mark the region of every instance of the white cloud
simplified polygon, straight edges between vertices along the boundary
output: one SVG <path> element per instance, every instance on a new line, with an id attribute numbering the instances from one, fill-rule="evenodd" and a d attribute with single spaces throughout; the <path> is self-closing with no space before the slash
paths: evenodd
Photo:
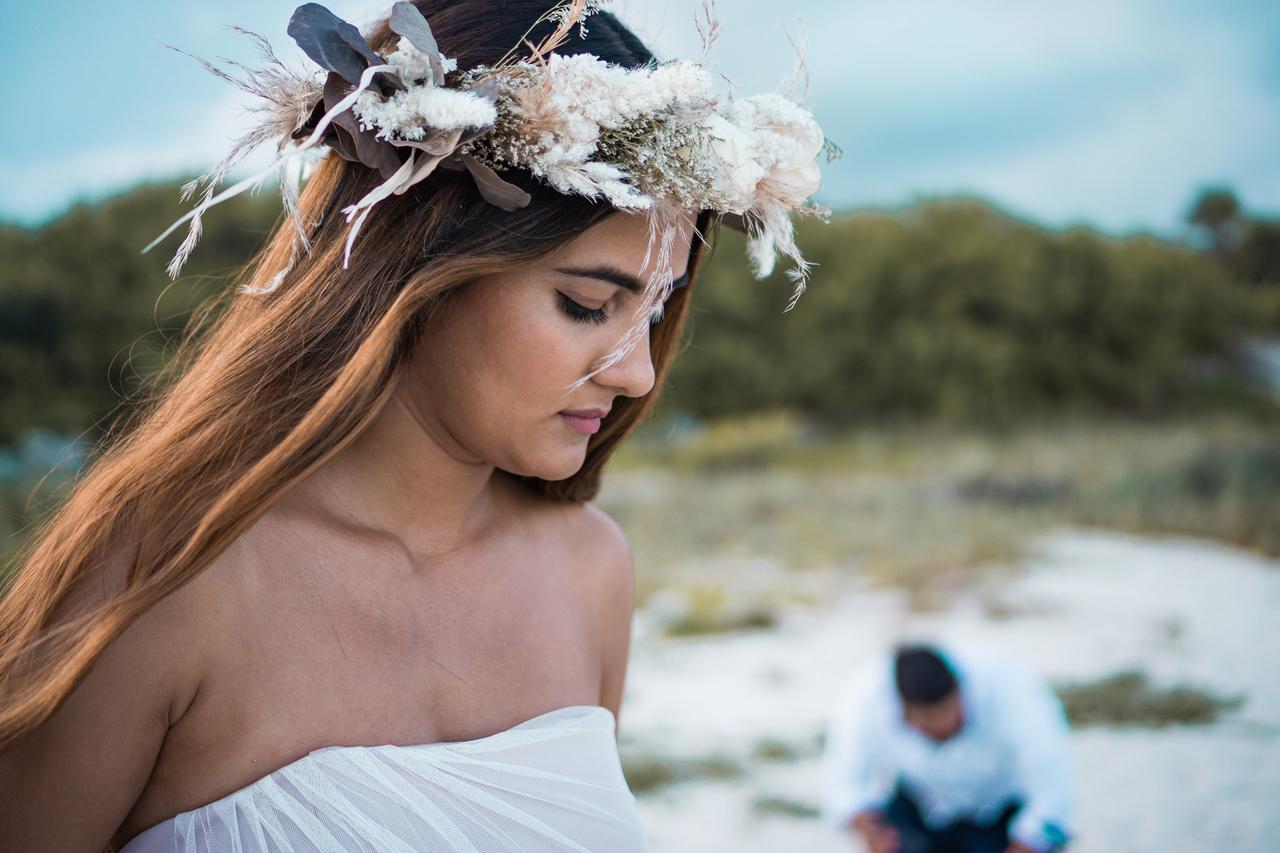
<path id="1" fill-rule="evenodd" d="M 68 156 L 26 162 L 0 164 L 0 211 L 13 212 L 27 220 L 37 220 L 53 214 L 80 199 L 91 200 L 125 189 L 140 181 L 188 176 L 208 170 L 227 154 L 233 141 L 247 129 L 250 123 L 244 111 L 249 97 L 236 90 L 214 106 L 197 126 L 177 129 L 154 138 L 85 147 Z M 261 169 L 270 163 L 269 152 L 261 151 L 245 159 L 245 167 L 236 172 L 243 175 L 256 165 Z"/>
<path id="2" fill-rule="evenodd" d="M 798 36 L 804 20 L 812 85 L 810 104 L 834 140 L 846 147 L 846 159 L 827 166 L 822 199 L 835 204 L 898 204 L 916 195 L 959 191 L 978 192 L 1049 223 L 1087 220 L 1111 229 L 1172 227 L 1198 184 L 1218 180 L 1232 182 L 1253 209 L 1280 210 L 1280 164 L 1270 151 L 1280 134 L 1280 98 L 1265 86 L 1261 70 L 1275 27 L 1254 26 L 1245 12 L 1220 13 L 1146 0 L 1120 4 L 1091 0 L 1069 3 L 926 0 L 881 3 L 816 0 L 768 3 L 757 0 L 721 0 L 722 35 L 710 59 L 743 93 L 773 88 L 790 70 L 794 57 L 782 29 Z M 0 164 L 0 210 L 35 218 L 62 207 L 68 199 L 114 192 L 144 178 L 163 178 L 204 171 L 218 161 L 247 122 L 241 112 L 246 96 L 231 90 L 194 125 L 169 131 L 144 127 L 150 138 L 90 146 L 70 157 Z M 701 48 L 692 17 L 703 0 L 618 0 L 613 9 L 661 56 L 698 56 Z M 363 23 L 385 14 L 390 4 L 379 0 L 346 0 L 332 6 L 341 17 Z M 282 31 L 268 36 L 282 55 L 306 63 Z M 145 112 L 145 95 L 120 107 Z M 251 165 L 266 165 L 265 151 Z"/>
<path id="3" fill-rule="evenodd" d="M 139 92 L 136 100 L 121 98 L 120 109 L 134 111 L 144 118 L 136 124 L 145 136 L 87 145 L 68 155 L 18 162 L 11 160 L 0 161 L 0 215 L 33 223 L 52 216 L 79 200 L 93 200 L 124 190 L 141 181 L 174 179 L 204 173 L 226 156 L 235 140 L 250 128 L 254 120 L 247 110 L 256 99 L 226 83 L 218 83 L 223 94 L 185 127 L 156 127 L 145 122 L 148 92 Z M 223 28 L 232 13 L 198 5 L 174 7 L 175 16 L 184 15 L 183 26 L 173 29 L 201 32 L 209 38 L 209 46 L 192 52 L 209 57 L 224 54 L 252 63 L 256 56 L 242 36 L 226 32 Z M 340 0 L 328 4 L 339 16 L 360 24 L 388 13 L 391 4 L 373 0 Z M 306 68 L 311 63 L 284 33 L 282 25 L 280 33 L 266 33 L 278 56 L 291 67 Z M 265 145 L 245 158 L 229 177 L 241 178 L 265 168 L 271 161 L 270 145 Z M 195 64 L 190 60 L 165 52 L 163 61 Z M 243 21 L 260 32 L 266 32 L 260 21 Z M 288 19 L 286 14 L 273 14 L 282 23 Z M 265 9 L 254 12 L 267 18 Z"/>
<path id="4" fill-rule="evenodd" d="M 963 191 L 987 195 L 1024 213 L 1056 224 L 1084 220 L 1112 229 L 1172 229 L 1195 188 L 1204 181 L 1227 180 L 1258 210 L 1280 209 L 1280 165 L 1272 150 L 1280 133 L 1280 101 L 1264 85 L 1261 69 L 1275 32 L 1250 21 L 1246 13 L 1221 14 L 1212 6 L 1199 11 L 1149 0 L 1121 3 L 1086 0 L 1063 4 L 979 0 L 962 4 L 943 0 L 886 3 L 811 0 L 789 3 L 720 2 L 723 36 L 711 58 L 746 90 L 771 86 L 791 62 L 791 49 L 779 31 L 800 16 L 807 24 L 813 109 L 834 140 L 845 144 L 847 158 L 826 168 L 825 197 L 828 202 L 899 204 L 916 195 Z M 662 55 L 697 50 L 690 16 L 700 0 L 647 0 L 622 4 L 621 15 Z M 1001 106 L 1026 112 L 1000 116 Z"/>

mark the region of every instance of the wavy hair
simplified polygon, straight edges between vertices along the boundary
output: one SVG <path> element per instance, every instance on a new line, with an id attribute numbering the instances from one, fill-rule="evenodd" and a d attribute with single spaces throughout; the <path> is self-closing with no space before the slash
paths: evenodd
<path id="1" fill-rule="evenodd" d="M 341 268 L 346 225 L 336 211 L 356 201 L 379 181 L 378 173 L 329 153 L 306 183 L 298 201 L 312 245 L 269 294 L 252 294 L 239 286 L 270 279 L 290 264 L 292 225 L 283 213 L 269 238 L 227 289 L 196 310 L 172 359 L 144 390 L 145 403 L 107 431 L 66 500 L 31 534 L 17 558 L 18 569 L 0 606 L 0 746 L 34 729 L 53 714 L 113 640 L 145 610 L 196 576 L 278 499 L 361 433 L 379 414 L 428 319 L 450 293 L 472 280 L 541 259 L 614 211 L 608 205 L 555 193 L 519 171 L 503 174 L 534 195 L 530 206 L 508 213 L 482 200 L 466 172 L 438 171 L 408 193 L 386 199 L 361 233 L 348 269 Z M 680 338 L 706 234 L 719 220 L 706 212 L 699 216 L 690 262 L 690 285 L 672 292 L 649 340 L 657 384 L 645 397 L 619 399 L 602 429 L 591 437 L 582 469 L 560 482 L 519 477 L 550 500 L 581 502 L 596 497 L 604 465 L 620 442 L 652 410 Z M 416 0 L 444 51 L 464 68 L 498 60 L 552 4 L 527 0 Z M 592 16 L 586 37 L 576 28 L 559 53 L 588 52 L 629 68 L 652 62 L 654 57 L 616 18 L 602 11 Z M 382 52 L 393 37 L 384 22 L 370 34 L 370 45 Z"/>

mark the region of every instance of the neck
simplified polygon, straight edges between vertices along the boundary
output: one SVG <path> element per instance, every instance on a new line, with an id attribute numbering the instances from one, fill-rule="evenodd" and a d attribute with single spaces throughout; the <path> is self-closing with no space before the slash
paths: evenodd
<path id="1" fill-rule="evenodd" d="M 499 514 L 497 507 L 503 477 L 495 476 L 496 466 L 471 456 L 429 413 L 421 412 L 397 390 L 370 426 L 298 487 L 296 499 L 317 507 L 346 525 L 398 541 L 417 563 L 454 552 L 483 537 Z"/>

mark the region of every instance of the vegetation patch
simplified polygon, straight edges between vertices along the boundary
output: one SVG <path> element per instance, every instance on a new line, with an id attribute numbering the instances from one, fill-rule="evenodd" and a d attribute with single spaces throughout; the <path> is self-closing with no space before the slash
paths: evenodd
<path id="1" fill-rule="evenodd" d="M 815 736 L 803 741 L 786 741 L 774 738 L 769 738 L 758 741 L 752 748 L 751 754 L 752 760 L 766 762 L 785 762 L 814 757 L 821 754 L 825 732 L 818 732 Z"/>
<path id="2" fill-rule="evenodd" d="M 667 786 L 679 783 L 703 780 L 723 780 L 736 778 L 745 774 L 741 764 L 722 756 L 714 756 L 694 758 L 678 758 L 648 754 L 631 754 L 624 752 L 622 756 L 622 764 L 624 775 L 632 792 L 638 796 L 652 793 Z"/>
<path id="3" fill-rule="evenodd" d="M 807 819 L 817 819 L 820 815 L 820 809 L 812 804 L 778 796 L 767 795 L 756 797 L 752 803 L 752 812 L 759 816 L 782 816 L 790 818 Z"/>
<path id="4" fill-rule="evenodd" d="M 1152 685 L 1146 673 L 1137 670 L 1121 672 L 1092 682 L 1062 684 L 1055 687 L 1071 723 L 1077 726 L 1127 726 L 1162 727 L 1171 725 L 1204 724 L 1214 722 L 1222 713 L 1237 709 L 1244 703 L 1244 697 L 1222 697 L 1197 688 L 1181 685 L 1163 688 Z"/>
<path id="5" fill-rule="evenodd" d="M 1125 471 L 1098 496 L 1098 501 L 1080 507 L 1080 516 L 1094 523 L 1107 519 L 1112 525 L 1143 531 L 1183 533 L 1213 537 L 1249 547 L 1273 556 L 1280 556 L 1280 443 L 1280 431 L 1268 430 L 1259 434 L 1240 437 L 1213 436 L 1186 452 L 1160 462 L 1137 465 Z"/>

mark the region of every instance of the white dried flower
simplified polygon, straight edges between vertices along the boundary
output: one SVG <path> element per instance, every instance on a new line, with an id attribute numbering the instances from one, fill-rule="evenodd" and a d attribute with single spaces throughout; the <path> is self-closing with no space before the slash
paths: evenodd
<path id="1" fill-rule="evenodd" d="M 756 187 L 765 174 L 765 169 L 757 160 L 759 140 L 754 132 L 733 123 L 720 114 L 713 114 L 704 120 L 703 125 L 710 139 L 710 151 L 714 159 L 712 192 L 722 199 L 729 212 L 742 213 L 753 206 Z"/>
<path id="2" fill-rule="evenodd" d="M 375 51 L 352 40 L 352 28 L 315 3 L 298 6 L 294 40 L 320 67 L 354 84 L 337 103 L 326 103 L 320 81 L 269 70 L 244 87 L 269 101 L 270 119 L 238 143 L 229 158 L 215 168 L 201 203 L 164 233 L 191 219 L 190 231 L 169 269 L 174 276 L 199 234 L 201 213 L 213 204 L 247 190 L 270 171 L 280 170 L 322 144 L 335 121 L 350 130 L 344 112 L 363 128 L 354 152 L 338 145 L 339 153 L 383 173 L 383 181 L 342 211 L 348 221 L 343 267 L 370 212 L 385 199 L 408 192 L 443 166 L 467 170 L 485 200 L 509 212 L 531 203 L 532 195 L 499 175 L 508 168 L 526 169 L 560 192 L 604 200 L 617 209 L 646 212 L 650 243 L 641 267 L 651 269 L 635 324 L 580 384 L 614 363 L 642 341 L 647 319 L 661 319 L 663 290 L 670 283 L 676 227 L 692 210 L 732 213 L 729 223 L 746 231 L 748 252 L 756 277 L 769 276 L 779 254 L 795 261 L 787 273 L 795 286 L 788 311 L 804 291 L 812 267 L 797 247 L 791 215 L 829 215 L 829 210 L 805 204 L 820 183 L 816 159 L 828 144 L 810 113 L 781 95 L 760 95 L 719 106 L 712 92 L 712 74 L 698 63 L 677 61 L 636 68 L 615 67 L 588 53 L 565 57 L 554 52 L 575 22 L 584 36 L 584 16 L 603 5 L 603 0 L 560 0 L 541 19 L 562 25 L 525 60 L 506 61 L 525 45 L 515 46 L 493 66 L 473 68 L 457 75 L 457 61 L 421 51 L 413 44 L 434 45 L 429 25 L 410 3 L 397 2 L 391 11 L 401 40 L 380 65 L 364 65 L 344 50 L 330 51 L 335 37 L 372 62 Z M 267 170 L 213 196 L 213 188 L 245 148 L 276 139 L 278 158 Z M 296 187 L 282 181 L 284 203 L 296 230 L 292 254 L 257 293 L 276 288 L 308 245 L 308 225 L 298 219 Z M 375 75 L 392 71 L 405 86 L 385 97 Z M 710 13 L 703 46 L 715 35 Z"/>
<path id="3" fill-rule="evenodd" d="M 490 101 L 457 89 L 443 87 L 443 81 L 434 80 L 430 58 L 403 37 L 387 59 L 406 86 L 406 90 L 396 92 L 386 98 L 371 90 L 363 93 L 351 108 L 364 130 L 377 130 L 377 137 L 385 139 L 421 140 L 433 131 L 445 131 L 490 125 L 497 119 L 496 109 Z M 446 74 L 456 69 L 457 61 L 441 55 L 441 65 Z"/>
<path id="4" fill-rule="evenodd" d="M 430 85 L 443 86 L 443 80 L 434 80 L 430 59 L 427 54 L 419 50 L 406 38 L 400 38 L 396 50 L 386 57 L 387 64 L 394 66 L 399 77 L 409 86 L 424 81 Z M 440 54 L 440 58 L 443 71 L 447 74 L 457 69 L 457 60 Z"/>
<path id="5" fill-rule="evenodd" d="M 732 122 L 750 130 L 757 143 L 754 154 L 766 174 L 761 178 L 769 194 L 789 207 L 799 207 L 817 191 L 821 181 L 817 161 L 824 144 L 824 137 L 820 127 L 807 111 L 780 95 L 764 94 L 734 102 L 728 110 Z"/>
<path id="6" fill-rule="evenodd" d="M 384 100 L 376 92 L 365 92 L 352 108 L 364 129 L 376 129 L 378 137 L 414 140 L 422 139 L 430 130 L 451 130 L 492 124 L 498 117 L 494 105 L 487 100 L 462 90 L 432 86 L 416 86 L 394 94 Z"/>

